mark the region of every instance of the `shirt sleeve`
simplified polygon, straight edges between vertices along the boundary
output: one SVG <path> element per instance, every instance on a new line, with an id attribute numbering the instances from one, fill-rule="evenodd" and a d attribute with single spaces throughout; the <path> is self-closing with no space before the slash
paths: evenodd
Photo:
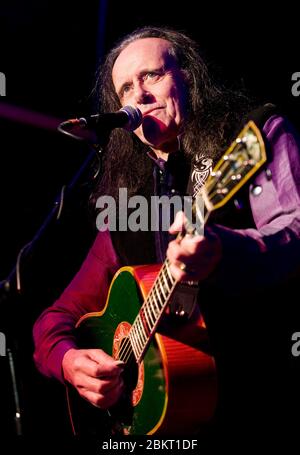
<path id="1" fill-rule="evenodd" d="M 109 231 L 99 232 L 94 243 L 81 267 L 79 271 L 69 285 L 63 292 L 57 301 L 43 312 L 34 324 L 33 333 L 35 345 L 34 359 L 37 367 L 44 375 L 55 378 L 63 382 L 63 378 L 61 366 L 63 357 L 67 350 L 76 347 L 74 332 L 74 327 L 81 316 L 89 312 L 99 311 L 104 307 L 110 283 L 114 274 L 119 267 L 118 259 L 113 247 Z"/>
<path id="2" fill-rule="evenodd" d="M 222 259 L 216 272 L 213 277 L 213 283 L 228 293 L 238 293 L 250 287 L 255 290 L 266 289 L 276 284 L 282 284 L 299 271 L 300 266 L 300 142 L 297 134 L 285 118 L 273 115 L 266 123 L 263 129 L 270 154 L 267 166 L 269 173 L 264 170 L 260 171 L 249 190 L 249 196 L 252 213 L 256 228 L 235 230 L 219 225 L 212 225 L 211 229 L 219 235 L 222 243 L 223 251 Z M 252 191 L 254 186 L 259 186 L 261 191 Z"/>

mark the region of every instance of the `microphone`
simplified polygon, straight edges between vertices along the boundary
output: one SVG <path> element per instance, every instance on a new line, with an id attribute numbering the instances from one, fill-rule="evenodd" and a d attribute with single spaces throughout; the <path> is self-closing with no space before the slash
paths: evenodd
<path id="1" fill-rule="evenodd" d="M 62 122 L 58 127 L 58 131 L 68 135 L 77 139 L 85 139 L 95 141 L 95 133 L 99 140 L 102 136 L 106 138 L 114 128 L 122 128 L 128 131 L 133 131 L 141 125 L 143 118 L 141 111 L 137 108 L 128 105 L 113 113 L 107 113 L 97 114 L 86 117 L 72 119 Z"/>

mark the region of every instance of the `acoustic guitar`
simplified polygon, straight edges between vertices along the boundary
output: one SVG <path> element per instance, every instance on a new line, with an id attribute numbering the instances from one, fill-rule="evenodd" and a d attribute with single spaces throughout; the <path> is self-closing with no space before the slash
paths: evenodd
<path id="1" fill-rule="evenodd" d="M 93 427 L 91 434 L 119 435 L 173 434 L 196 434 L 201 426 L 210 420 L 214 414 L 217 401 L 217 379 L 215 361 L 209 349 L 209 341 L 205 323 L 197 304 L 192 316 L 183 324 L 168 324 L 168 304 L 178 284 L 170 272 L 169 262 L 167 258 L 162 265 L 155 265 L 124 267 L 117 272 L 112 281 L 105 306 L 101 312 L 85 314 L 78 322 L 76 328 L 77 341 L 80 348 L 100 348 L 116 359 L 125 363 L 124 377 L 126 391 L 118 404 L 109 410 L 100 410 L 82 399 L 75 390 L 76 400 L 68 388 L 70 414 L 75 434 L 85 432 L 86 427 Z M 265 146 L 260 132 L 252 120 L 244 128 L 219 161 L 198 194 L 205 206 L 205 215 L 199 213 L 197 201 L 193 205 L 194 214 L 202 219 L 201 224 L 206 222 L 212 212 L 226 204 L 239 189 L 247 182 L 266 160 Z M 190 235 L 197 235 L 197 229 L 188 222 L 185 231 Z"/>

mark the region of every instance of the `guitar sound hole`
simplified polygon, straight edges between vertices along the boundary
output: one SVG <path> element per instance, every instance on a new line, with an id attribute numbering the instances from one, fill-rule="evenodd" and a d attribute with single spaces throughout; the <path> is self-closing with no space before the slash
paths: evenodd
<path id="1" fill-rule="evenodd" d="M 120 347 L 120 352 L 124 352 L 125 348 L 126 349 L 128 353 L 126 361 L 126 365 L 124 370 L 123 377 L 126 388 L 126 391 L 129 395 L 136 388 L 138 379 L 138 365 L 135 360 L 135 358 L 130 346 L 128 338 L 124 338 L 121 342 Z"/>

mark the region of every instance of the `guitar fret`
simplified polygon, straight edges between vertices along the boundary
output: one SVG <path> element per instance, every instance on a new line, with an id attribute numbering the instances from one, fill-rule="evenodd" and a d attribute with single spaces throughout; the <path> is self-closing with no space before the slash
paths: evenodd
<path id="1" fill-rule="evenodd" d="M 143 343 L 147 342 L 147 337 L 146 335 L 144 326 L 142 321 L 140 317 L 138 315 L 136 322 L 139 328 L 139 331 L 141 335 L 141 340 Z"/>
<path id="2" fill-rule="evenodd" d="M 162 269 L 162 275 L 165 282 L 165 283 L 168 293 L 170 293 L 170 289 L 168 284 L 167 277 L 165 275 L 165 269 Z"/>
<path id="3" fill-rule="evenodd" d="M 153 327 L 154 327 L 158 318 L 159 312 L 158 315 L 156 314 L 154 305 L 153 304 L 153 300 L 148 300 L 148 308 L 150 312 L 152 319 Z"/>
<path id="4" fill-rule="evenodd" d="M 161 312 L 161 310 L 157 302 L 153 297 L 153 295 L 149 295 L 149 299 L 148 299 L 151 303 L 151 304 L 155 303 L 154 304 L 157 309 L 157 313 L 155 315 L 156 318 L 159 317 L 159 316 Z M 152 308 L 154 308 L 153 305 Z"/>
<path id="5" fill-rule="evenodd" d="M 163 307 L 163 305 L 160 294 L 157 288 L 157 284 L 156 284 L 153 289 L 153 291 L 155 290 L 159 300 L 160 306 L 161 304 L 161 310 Z"/>
<path id="6" fill-rule="evenodd" d="M 144 307 L 144 315 L 146 319 L 148 328 L 149 330 L 150 333 L 152 329 L 152 325 L 149 314 L 147 311 L 148 307 L 147 306 L 147 302 L 146 300 Z"/>
<path id="7" fill-rule="evenodd" d="M 153 320 L 153 315 L 151 311 L 151 307 L 149 303 L 149 299 L 146 304 L 145 309 L 147 309 L 149 318 L 151 323 L 150 328 L 151 326 L 151 331 L 152 329 L 155 324 L 155 317 Z"/>
<path id="8" fill-rule="evenodd" d="M 151 313 L 154 317 L 154 321 L 156 321 L 158 316 L 159 316 L 161 311 L 159 306 L 156 300 L 155 301 L 153 294 L 149 300 L 148 298 L 148 307 L 150 308 L 151 312 Z M 158 308 L 158 312 L 157 313 L 156 308 Z"/>
<path id="9" fill-rule="evenodd" d="M 150 333 L 150 332 L 146 318 L 144 314 L 144 308 L 142 307 L 140 311 L 140 312 L 139 316 L 144 328 L 146 338 L 147 337 L 148 337 Z"/>
<path id="10" fill-rule="evenodd" d="M 160 277 L 158 280 L 160 287 L 161 288 L 164 299 L 166 300 L 166 296 L 164 291 L 163 282 L 162 284 Z"/>
<path id="11" fill-rule="evenodd" d="M 165 263 L 167 272 L 168 273 L 171 284 L 173 286 L 175 280 L 170 272 L 169 267 L 168 261 L 166 259 Z"/>

